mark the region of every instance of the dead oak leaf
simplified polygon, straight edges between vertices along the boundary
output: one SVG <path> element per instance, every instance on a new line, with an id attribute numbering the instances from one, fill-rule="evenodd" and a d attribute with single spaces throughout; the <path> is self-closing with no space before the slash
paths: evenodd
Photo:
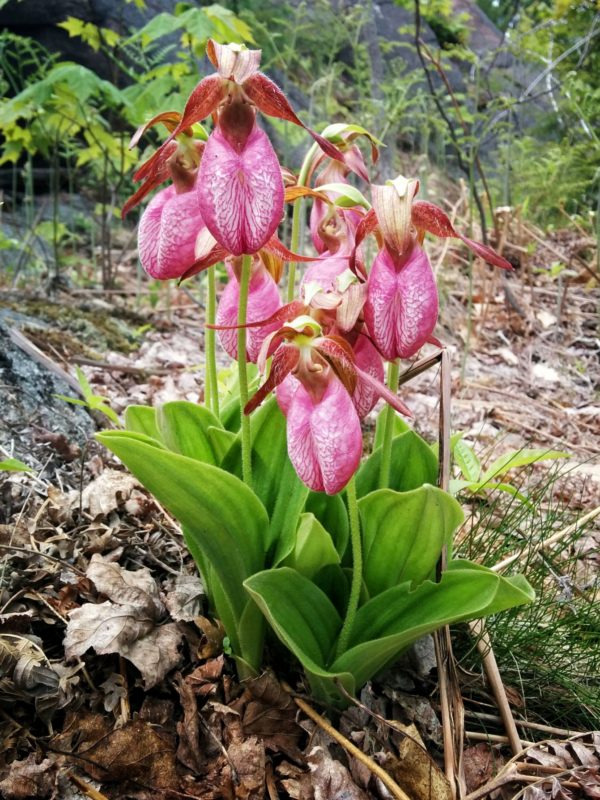
<path id="1" fill-rule="evenodd" d="M 108 601 L 101 604 L 87 604 L 71 612 L 64 641 L 66 660 L 79 657 L 92 647 L 99 655 L 118 653 L 136 666 L 143 676 L 145 688 L 149 689 L 161 681 L 169 671 L 179 663 L 178 647 L 182 637 L 176 622 L 155 628 L 155 620 L 146 617 L 144 611 L 133 605 L 118 605 Z"/>
<path id="2" fill-rule="evenodd" d="M 49 798 L 53 793 L 56 777 L 56 763 L 48 758 L 37 764 L 35 758 L 35 754 L 30 754 L 26 760 L 13 762 L 9 767 L 8 774 L 0 783 L 0 796 L 6 800 L 32 800 L 36 798 Z"/>
<path id="3" fill-rule="evenodd" d="M 133 663 L 142 674 L 146 690 L 156 685 L 179 661 L 178 647 L 182 637 L 178 627 L 175 623 L 160 625 L 160 620 L 165 611 L 159 595 L 158 588 L 148 569 L 129 571 L 94 554 L 87 571 L 87 577 L 93 581 L 97 589 L 110 599 L 101 604 L 87 603 L 70 613 L 64 642 L 66 659 L 79 657 L 92 647 L 99 655 L 117 653 Z"/>
<path id="4" fill-rule="evenodd" d="M 83 757 L 77 760 L 78 767 L 83 770 L 95 780 L 103 782 L 113 782 L 130 781 L 152 787 L 156 790 L 178 790 L 179 784 L 175 763 L 174 738 L 156 726 L 140 719 L 129 721 L 124 726 L 114 729 L 105 715 L 80 713 L 70 715 L 66 722 L 64 731 L 56 737 L 53 743 L 60 750 L 70 750 L 76 741 L 74 756 L 80 753 Z"/>
<path id="5" fill-rule="evenodd" d="M 104 559 L 98 554 L 94 554 L 86 571 L 86 575 L 94 584 L 99 592 L 105 595 L 112 601 L 119 604 L 131 604 L 143 609 L 151 617 L 155 617 L 164 613 L 164 606 L 160 598 L 158 587 L 152 573 L 146 567 L 133 571 L 124 569 L 118 564 Z"/>
<path id="6" fill-rule="evenodd" d="M 85 487 L 81 493 L 75 490 L 68 494 L 68 500 L 71 509 L 76 509 L 80 507 L 94 519 L 98 517 L 105 516 L 118 509 L 121 504 L 128 500 L 134 490 L 139 487 L 138 481 L 128 473 L 112 469 L 105 469 L 101 474 Z"/>
<path id="7" fill-rule="evenodd" d="M 314 794 L 314 800 L 355 800 L 367 800 L 367 796 L 364 791 L 357 786 L 346 767 L 338 761 L 332 758 L 324 748 L 315 746 L 307 758 L 311 772 L 312 786 Z"/>

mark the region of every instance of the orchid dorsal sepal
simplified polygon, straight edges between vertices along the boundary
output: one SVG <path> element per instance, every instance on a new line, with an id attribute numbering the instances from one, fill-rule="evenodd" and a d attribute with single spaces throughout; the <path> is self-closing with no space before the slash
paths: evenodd
<path id="1" fill-rule="evenodd" d="M 206 55 L 223 79 L 233 81 L 238 84 L 242 84 L 259 70 L 262 50 L 249 50 L 244 43 L 231 43 L 224 46 L 209 38 L 206 48 Z"/>
<path id="2" fill-rule="evenodd" d="M 152 127 L 161 123 L 166 127 L 169 133 L 172 133 L 177 127 L 181 119 L 181 114 L 176 111 L 166 111 L 156 115 L 145 123 L 139 126 L 131 138 L 129 145 L 129 149 L 136 147 L 143 135 Z"/>
<path id="3" fill-rule="evenodd" d="M 334 192 L 336 196 L 332 198 L 332 202 L 337 206 L 344 208 L 350 208 L 358 206 L 362 207 L 368 211 L 371 207 L 371 205 L 361 192 L 350 184 L 346 183 L 331 183 L 319 186 L 319 192 L 323 193 Z"/>
<path id="4" fill-rule="evenodd" d="M 399 175 L 396 179 L 389 181 L 384 185 L 372 185 L 371 189 L 373 204 L 384 240 L 391 252 L 397 255 L 403 255 L 410 247 L 413 240 L 413 230 L 412 213 L 413 199 L 419 188 L 419 181 L 415 179 L 407 179 Z"/>
<path id="5" fill-rule="evenodd" d="M 320 336 L 322 332 L 321 325 L 313 318 L 307 314 L 302 314 L 287 323 L 286 327 L 296 332 L 300 335 L 310 337 Z"/>
<path id="6" fill-rule="evenodd" d="M 364 136 L 370 141 L 372 148 L 372 158 L 375 163 L 378 156 L 378 147 L 386 147 L 383 142 L 361 125 L 350 123 L 333 123 L 326 127 L 322 132 L 322 136 L 337 145 L 342 145 L 347 142 L 352 140 L 358 136 Z"/>
<path id="7" fill-rule="evenodd" d="M 412 206 L 412 222 L 418 232 L 427 232 L 441 238 L 458 238 L 473 252 L 485 261 L 493 265 L 506 270 L 513 270 L 513 265 L 488 246 L 470 239 L 457 232 L 447 214 L 437 206 L 426 201 L 415 201 Z"/>

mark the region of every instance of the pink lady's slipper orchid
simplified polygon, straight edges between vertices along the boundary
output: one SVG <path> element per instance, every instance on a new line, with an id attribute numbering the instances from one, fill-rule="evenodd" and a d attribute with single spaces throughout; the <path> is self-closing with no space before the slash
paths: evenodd
<path id="1" fill-rule="evenodd" d="M 215 128 L 208 139 L 201 165 L 197 189 L 201 213 L 208 229 L 218 244 L 233 255 L 256 252 L 269 242 L 282 217 L 284 200 L 283 180 L 277 158 L 267 136 L 256 124 L 256 108 L 268 115 L 293 122 L 307 130 L 331 158 L 341 158 L 339 151 L 328 141 L 306 127 L 295 114 L 281 90 L 268 78 L 258 71 L 262 51 L 251 51 L 239 44 L 221 45 L 210 39 L 207 46 L 207 55 L 217 70 L 216 74 L 204 78 L 190 94 L 183 113 L 164 144 L 135 174 L 136 180 L 148 180 L 160 172 L 175 139 L 179 139 L 194 124 L 212 114 L 216 116 Z"/>
<path id="2" fill-rule="evenodd" d="M 239 281 L 239 259 L 226 259 L 226 264 L 229 280 L 221 296 L 218 307 L 216 321 L 219 328 L 219 338 L 224 349 L 233 359 L 237 359 L 237 333 L 236 328 L 240 288 Z M 270 317 L 281 307 L 281 301 L 276 282 L 260 258 L 256 257 L 253 260 L 249 289 L 246 319 L 249 324 Z M 247 359 L 256 364 L 264 338 L 281 326 L 276 320 L 269 325 L 248 328 L 246 340 Z"/>
<path id="3" fill-rule="evenodd" d="M 182 277 L 192 266 L 196 259 L 195 250 L 197 237 L 204 225 L 200 212 L 196 192 L 190 191 L 178 194 L 175 186 L 170 186 L 157 193 L 145 210 L 141 218 L 138 231 L 138 248 L 140 261 L 146 272 L 155 279 L 164 280 Z"/>
<path id="4" fill-rule="evenodd" d="M 259 368 L 264 371 L 267 359 L 273 356 L 268 378 L 245 407 L 244 412 L 248 414 L 262 403 L 268 393 L 277 388 L 277 399 L 287 419 L 288 454 L 299 477 L 311 489 L 332 494 L 341 491 L 358 467 L 362 451 L 362 437 L 359 417 L 354 400 L 357 381 L 361 379 L 400 412 L 410 414 L 406 406 L 377 379 L 368 367 L 366 372 L 358 366 L 353 349 L 343 338 L 333 335 L 323 336 L 321 326 L 311 316 L 301 315 L 288 322 L 264 340 L 258 360 Z M 277 312 L 280 319 L 284 313 L 296 313 L 302 304 L 293 303 Z"/>
<path id="5" fill-rule="evenodd" d="M 428 257 L 420 245 L 426 231 L 438 236 L 460 238 L 473 252 L 490 263 L 505 269 L 512 269 L 511 265 L 487 246 L 470 240 L 456 232 L 446 214 L 431 203 L 413 201 L 418 188 L 418 181 L 400 177 L 384 186 L 372 186 L 373 209 L 377 217 L 365 218 L 361 231 L 357 232 L 357 245 L 376 221 L 385 242 L 375 259 L 368 277 L 366 302 L 364 308 L 365 321 L 374 343 L 386 360 L 411 357 L 431 338 L 438 316 L 438 295 L 434 276 Z"/>

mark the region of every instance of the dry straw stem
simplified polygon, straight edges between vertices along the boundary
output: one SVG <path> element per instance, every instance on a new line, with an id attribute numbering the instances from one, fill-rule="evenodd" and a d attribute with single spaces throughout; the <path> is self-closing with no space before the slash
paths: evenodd
<path id="1" fill-rule="evenodd" d="M 434 635 L 444 747 L 444 770 L 450 785 L 453 797 L 462 797 L 466 791 L 466 785 L 462 755 L 464 747 L 464 707 L 454 660 L 449 627 L 445 627 Z M 437 353 L 430 365 L 439 361 L 440 365 L 439 438 L 439 461 L 438 484 L 444 491 L 448 491 L 450 476 L 450 439 L 451 419 L 450 414 L 451 392 L 451 363 L 448 351 L 444 349 Z M 444 548 L 437 566 L 437 577 L 439 581 L 447 562 L 447 554 Z"/>
<path id="2" fill-rule="evenodd" d="M 412 800 L 391 777 L 387 772 L 338 731 L 306 702 L 295 695 L 290 686 L 282 682 L 282 686 L 292 697 L 297 706 L 324 731 L 350 754 L 356 758 L 380 780 L 396 800 Z"/>
<path id="3" fill-rule="evenodd" d="M 522 746 L 514 718 L 512 714 L 492 646 L 489 634 L 485 627 L 483 620 L 475 620 L 469 624 L 470 631 L 476 639 L 476 645 L 482 659 L 488 682 L 494 695 L 499 712 L 503 722 L 513 755 L 516 755 L 521 752 Z"/>
<path id="4" fill-rule="evenodd" d="M 576 521 L 557 532 L 536 546 L 532 546 L 523 551 L 514 553 L 496 564 L 491 569 L 496 572 L 500 572 L 516 561 L 525 558 L 528 560 L 550 546 L 563 539 L 568 537 L 579 528 L 591 521 L 600 514 L 600 505 Z"/>
<path id="5" fill-rule="evenodd" d="M 552 739 L 530 744 L 511 759 L 504 766 L 493 779 L 464 797 L 463 800 L 482 800 L 489 797 L 494 791 L 510 783 L 516 782 L 530 785 L 541 784 L 547 781 L 549 777 L 560 778 L 567 777 L 572 774 L 570 770 L 555 766 L 528 763 L 518 760 L 527 758 L 529 747 L 539 748 L 545 744 L 553 744 Z M 580 784 L 566 780 L 561 780 L 561 787 L 580 789 Z M 567 744 L 571 741 L 581 738 L 582 734 L 578 734 L 565 740 L 561 740 L 559 744 Z M 524 789 L 514 796 L 514 800 L 523 796 Z"/>
<path id="6" fill-rule="evenodd" d="M 92 786 L 74 773 L 70 772 L 68 775 L 69 780 L 77 786 L 77 788 L 87 796 L 93 800 L 109 800 L 106 796 Z"/>

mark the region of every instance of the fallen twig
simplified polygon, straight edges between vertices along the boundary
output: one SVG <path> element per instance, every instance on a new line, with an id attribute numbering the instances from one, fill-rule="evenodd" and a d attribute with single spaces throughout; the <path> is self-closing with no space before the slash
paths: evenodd
<path id="1" fill-rule="evenodd" d="M 396 800 L 412 800 L 387 772 L 344 736 L 306 702 L 295 695 L 290 686 L 282 682 L 282 686 L 292 697 L 297 706 L 323 730 L 349 753 L 356 758 L 380 780 Z"/>

